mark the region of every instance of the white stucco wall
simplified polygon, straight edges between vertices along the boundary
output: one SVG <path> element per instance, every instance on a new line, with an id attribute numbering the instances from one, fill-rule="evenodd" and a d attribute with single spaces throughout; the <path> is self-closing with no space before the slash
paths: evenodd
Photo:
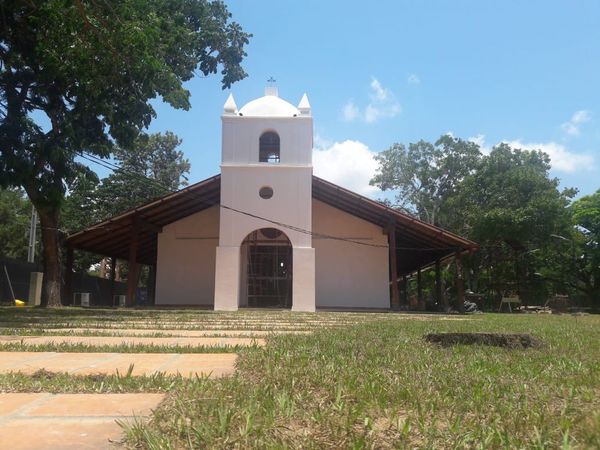
<path id="1" fill-rule="evenodd" d="M 213 207 L 164 227 L 158 238 L 158 254 L 156 288 L 156 305 L 213 305 L 215 289 L 215 272 L 219 227 L 219 207 Z M 313 237 L 315 268 L 316 307 L 389 308 L 388 252 L 386 248 L 376 248 L 339 241 Z M 312 228 L 315 233 L 346 237 L 364 242 L 387 246 L 387 238 L 379 227 L 317 200 L 312 200 Z M 235 301 L 240 281 L 239 264 L 240 246 L 232 246 L 223 261 L 229 274 L 225 288 L 233 291 L 231 309 L 238 309 Z M 311 282 L 305 286 L 301 275 L 295 279 L 295 292 L 310 290 Z M 298 266 L 300 256 L 306 258 L 299 247 L 294 252 L 294 264 Z M 294 303 L 300 308 L 303 302 L 296 294 Z M 256 225 L 245 224 L 251 228 Z M 312 253 L 311 249 L 305 247 L 307 251 Z M 283 230 L 288 234 L 290 230 Z"/>
<path id="2" fill-rule="evenodd" d="M 227 116 L 222 116 L 222 164 L 257 164 L 259 160 L 259 138 L 265 131 L 274 131 L 280 136 L 280 149 L 281 165 L 304 165 L 308 166 L 312 164 L 313 132 L 313 122 L 311 117 L 274 118 Z"/>
<path id="3" fill-rule="evenodd" d="M 221 200 L 223 205 L 269 220 L 264 220 L 227 209 L 221 209 L 220 246 L 239 246 L 249 233 L 258 229 L 267 227 L 280 228 L 288 237 L 294 247 L 311 247 L 311 238 L 308 234 L 277 226 L 272 221 L 295 226 L 305 230 L 311 230 L 312 167 L 261 164 L 250 166 L 236 166 L 222 165 Z M 274 195 L 269 199 L 264 199 L 259 196 L 259 189 L 265 186 L 271 187 Z"/>
<path id="4" fill-rule="evenodd" d="M 248 234 L 260 228 L 277 228 L 284 232 L 293 246 L 293 279 L 292 310 L 315 311 L 314 282 L 315 278 L 314 254 L 310 235 L 277 224 L 284 224 L 310 231 L 312 226 L 312 157 L 313 137 L 312 118 L 274 96 L 266 96 L 256 101 L 263 106 L 257 109 L 250 103 L 240 110 L 241 116 L 226 112 L 222 117 L 221 205 L 219 244 L 216 250 L 215 310 L 233 310 L 244 303 L 240 289 L 240 246 Z M 280 136 L 280 164 L 259 163 L 259 137 L 266 131 L 274 131 Z M 265 200 L 259 196 L 259 190 L 263 187 L 273 188 L 273 197 Z M 226 207 L 249 213 L 241 214 Z"/>
<path id="5" fill-rule="evenodd" d="M 317 200 L 313 200 L 312 215 L 314 233 L 348 238 L 367 243 L 386 246 L 379 248 L 313 236 L 312 244 L 315 249 L 316 269 L 316 307 L 379 308 L 389 308 L 389 279 L 387 237 L 379 227 Z"/>
<path id="6" fill-rule="evenodd" d="M 219 232 L 219 207 L 215 206 L 206 210 L 196 213 L 164 227 L 158 238 L 157 272 L 156 279 L 156 305 L 213 305 L 215 286 L 215 258 Z"/>

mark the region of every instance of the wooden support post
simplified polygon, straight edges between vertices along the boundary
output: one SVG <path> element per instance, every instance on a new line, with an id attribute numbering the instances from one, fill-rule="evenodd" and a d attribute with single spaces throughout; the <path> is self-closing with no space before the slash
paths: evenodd
<path id="1" fill-rule="evenodd" d="M 403 281 L 402 286 L 403 284 L 402 297 L 402 303 L 405 307 L 409 307 L 408 288 L 408 280 L 405 274 L 402 278 Z"/>
<path id="2" fill-rule="evenodd" d="M 441 273 L 441 262 L 438 258 L 435 263 L 435 285 L 436 299 L 437 303 L 441 306 L 444 312 L 448 311 L 448 306 L 447 301 L 445 297 L 442 292 Z"/>
<path id="3" fill-rule="evenodd" d="M 392 222 L 388 227 L 388 235 L 389 257 L 390 264 L 391 284 L 391 298 L 390 305 L 392 310 L 397 310 L 400 306 L 400 302 L 398 284 L 397 256 L 396 247 L 396 243 L 395 226 Z"/>
<path id="4" fill-rule="evenodd" d="M 420 267 L 417 272 L 417 291 L 418 309 L 422 311 L 426 310 L 425 309 L 425 304 L 423 296 L 422 287 L 422 275 Z"/>
<path id="5" fill-rule="evenodd" d="M 115 280 L 116 276 L 116 268 L 117 260 L 116 256 L 112 256 L 110 259 L 110 298 L 109 305 L 110 303 L 113 307 L 115 306 L 114 299 Z"/>
<path id="6" fill-rule="evenodd" d="M 457 309 L 459 313 L 464 313 L 464 281 L 462 265 L 461 258 L 461 254 L 459 250 L 455 255 L 456 276 L 455 278 L 457 298 Z"/>
<path id="7" fill-rule="evenodd" d="M 100 278 L 105 279 L 106 277 L 106 272 L 107 258 L 105 257 L 103 257 L 100 263 Z"/>
<path id="8" fill-rule="evenodd" d="M 135 218 L 132 225 L 132 230 L 129 251 L 127 286 L 127 301 L 126 299 L 127 306 L 134 306 L 135 302 L 135 297 L 138 281 L 138 274 L 139 268 L 137 262 L 137 252 L 140 224 Z"/>
<path id="9" fill-rule="evenodd" d="M 64 286 L 63 305 L 67 306 L 73 304 L 73 273 L 74 251 L 73 247 L 67 246 L 64 279 Z"/>
<path id="10" fill-rule="evenodd" d="M 156 264 L 149 266 L 148 287 L 147 285 L 148 293 L 148 305 L 155 305 L 156 279 Z"/>

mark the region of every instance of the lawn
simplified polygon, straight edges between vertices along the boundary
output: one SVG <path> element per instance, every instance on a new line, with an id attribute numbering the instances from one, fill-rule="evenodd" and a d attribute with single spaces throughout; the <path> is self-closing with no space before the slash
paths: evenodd
<path id="1" fill-rule="evenodd" d="M 600 316 L 488 314 L 460 317 L 335 313 L 299 314 L 286 312 L 246 311 L 235 313 L 215 313 L 203 311 L 108 311 L 62 310 L 56 314 L 35 309 L 25 312 L 3 309 L 0 326 L 8 335 L 21 328 L 101 326 L 113 330 L 137 324 L 137 328 L 226 329 L 288 329 L 312 333 L 272 335 L 265 346 L 239 349 L 238 370 L 233 377 L 220 379 L 154 377 L 39 375 L 0 375 L 0 390 L 87 392 L 167 391 L 169 395 L 148 423 L 127 428 L 127 446 L 160 449 L 179 448 L 593 448 L 600 448 Z M 424 334 L 445 331 L 482 331 L 527 332 L 544 341 L 544 348 L 523 350 L 463 345 L 446 348 L 424 342 Z"/>

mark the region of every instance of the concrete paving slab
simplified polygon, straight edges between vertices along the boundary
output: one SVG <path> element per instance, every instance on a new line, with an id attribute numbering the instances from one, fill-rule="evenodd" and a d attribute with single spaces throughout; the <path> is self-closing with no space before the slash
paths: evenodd
<path id="1" fill-rule="evenodd" d="M 71 333 L 75 335 L 88 332 L 99 333 L 109 333 L 115 336 L 148 336 L 165 335 L 185 337 L 204 337 L 215 336 L 238 337 L 263 337 L 271 335 L 286 334 L 307 334 L 311 331 L 287 331 L 275 330 L 271 331 L 263 330 L 219 330 L 221 329 L 205 330 L 159 329 L 110 328 L 55 328 L 42 330 L 48 335 L 60 333 Z M 9 336 L 9 338 L 14 338 L 14 336 Z"/>
<path id="2" fill-rule="evenodd" d="M 159 372 L 169 375 L 180 374 L 184 376 L 203 376 L 218 377 L 230 375 L 234 372 L 237 355 L 233 353 L 204 353 L 184 354 L 162 353 L 101 353 L 37 352 L 0 352 L 0 361 L 4 361 L 5 357 L 12 362 L 0 365 L 0 373 L 18 372 L 30 374 L 42 369 L 50 372 L 59 373 L 65 372 L 77 375 L 104 374 L 126 374 L 133 364 L 132 376 L 150 375 Z"/>
<path id="3" fill-rule="evenodd" d="M 142 419 L 150 414 L 152 409 L 156 408 L 165 395 L 161 394 L 56 394 L 40 393 L 38 394 L 0 394 L 0 404 L 18 406 L 0 410 L 0 448 L 15 450 L 64 450 L 103 449 L 116 448 L 112 443 L 120 441 L 122 437 L 122 429 L 115 420 L 126 422 Z"/>
<path id="4" fill-rule="evenodd" d="M 233 354 L 209 354 L 213 358 L 208 358 L 201 360 L 198 358 L 194 358 L 195 354 L 179 354 L 180 358 L 173 361 L 166 367 L 162 370 L 168 375 L 174 375 L 179 374 L 185 377 L 189 377 L 204 373 L 211 373 L 211 377 L 219 377 L 232 375 L 235 370 L 235 364 L 237 360 L 237 355 Z"/>
<path id="5" fill-rule="evenodd" d="M 83 367 L 73 371 L 74 374 L 81 375 L 89 375 L 101 373 L 118 373 L 122 375 L 127 374 L 131 366 L 134 365 L 131 374 L 134 376 L 146 375 L 162 371 L 164 366 L 168 366 L 179 355 L 175 354 L 155 354 L 148 353 L 144 354 L 131 354 L 118 354 L 113 358 L 107 361 L 101 361 L 91 364 L 87 367 Z"/>
<path id="6" fill-rule="evenodd" d="M 59 394 L 50 396 L 25 411 L 22 416 L 33 417 L 53 417 L 57 416 L 66 417 L 76 417 L 83 416 L 87 417 L 120 416 L 148 416 L 165 395 L 163 394 L 149 393 L 145 394 L 133 393 L 124 393 L 122 394 Z"/>
<path id="7" fill-rule="evenodd" d="M 46 359 L 51 358 L 53 354 L 49 352 L 5 352 L 0 359 L 0 371 L 5 369 L 9 369 L 15 366 L 21 366 L 28 363 L 42 360 Z"/>
<path id="8" fill-rule="evenodd" d="M 263 346 L 265 343 L 264 339 L 256 338 L 222 337 L 150 337 L 128 336 L 14 336 L 16 342 L 21 342 L 25 345 L 68 344 L 73 345 L 80 344 L 94 346 L 144 345 L 165 346 L 173 347 L 180 346 L 205 347 L 226 346 L 251 346 L 256 345 Z"/>
<path id="9" fill-rule="evenodd" d="M 49 419 L 17 419 L 4 424 L 0 429 L 0 448 L 14 450 L 95 450 L 114 449 L 119 448 L 112 443 L 122 440 L 122 429 L 114 420 L 96 419 L 84 421 L 80 420 L 76 422 L 71 420 Z"/>
<path id="10" fill-rule="evenodd" d="M 48 396 L 46 393 L 0 393 L 0 418 L 12 414 L 26 405 Z"/>

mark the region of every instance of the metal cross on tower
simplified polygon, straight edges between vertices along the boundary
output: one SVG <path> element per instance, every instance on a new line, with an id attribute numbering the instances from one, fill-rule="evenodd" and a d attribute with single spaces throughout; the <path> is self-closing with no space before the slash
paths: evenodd
<path id="1" fill-rule="evenodd" d="M 273 77 L 272 75 L 267 81 L 268 82 L 270 87 L 273 87 L 276 82 L 276 81 Z"/>

